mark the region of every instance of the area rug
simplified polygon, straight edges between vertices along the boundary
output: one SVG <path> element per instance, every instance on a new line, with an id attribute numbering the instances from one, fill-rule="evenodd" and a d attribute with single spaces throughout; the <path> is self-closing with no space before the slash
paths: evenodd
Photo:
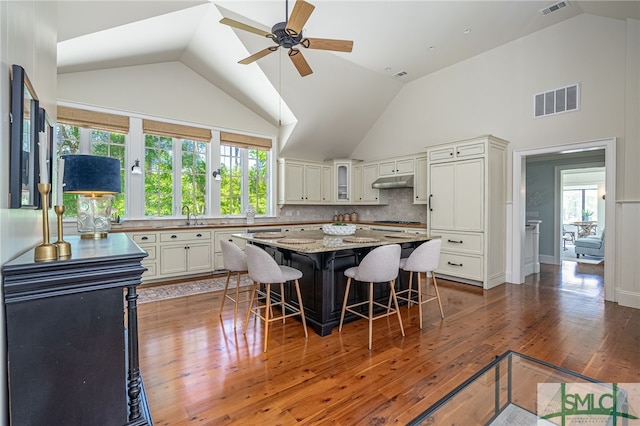
<path id="1" fill-rule="evenodd" d="M 226 281 L 226 275 L 222 276 L 179 283 L 171 284 L 161 284 L 150 286 L 143 286 L 138 288 L 138 304 L 140 304 L 181 297 L 205 293 L 223 291 Z M 241 276 L 240 287 L 248 286 L 253 283 L 246 274 Z M 235 276 L 232 276 L 229 286 L 229 291 L 235 290 L 236 280 Z"/>

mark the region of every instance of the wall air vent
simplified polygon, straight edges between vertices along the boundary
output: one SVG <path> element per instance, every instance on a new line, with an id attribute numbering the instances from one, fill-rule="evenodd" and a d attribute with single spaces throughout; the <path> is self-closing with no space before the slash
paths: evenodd
<path id="1" fill-rule="evenodd" d="M 577 110 L 578 110 L 580 105 L 580 87 L 578 83 L 564 87 L 547 91 L 542 93 L 534 94 L 534 118 Z"/>
<path id="2" fill-rule="evenodd" d="M 397 78 L 400 77 L 407 75 L 407 72 L 405 71 L 401 71 L 397 73 L 392 75 L 392 76 Z"/>
<path id="3" fill-rule="evenodd" d="M 557 11 L 560 9 L 565 7 L 569 5 L 568 1 L 564 0 L 556 3 L 546 8 L 540 10 L 540 13 L 545 16 Z"/>

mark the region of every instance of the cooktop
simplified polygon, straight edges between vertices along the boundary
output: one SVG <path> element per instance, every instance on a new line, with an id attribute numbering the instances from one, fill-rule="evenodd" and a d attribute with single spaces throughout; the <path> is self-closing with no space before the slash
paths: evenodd
<path id="1" fill-rule="evenodd" d="M 378 223 L 395 224 L 403 224 L 420 225 L 421 223 L 422 222 L 414 221 L 400 221 L 388 220 L 385 220 L 381 221 L 374 221 L 374 223 Z"/>

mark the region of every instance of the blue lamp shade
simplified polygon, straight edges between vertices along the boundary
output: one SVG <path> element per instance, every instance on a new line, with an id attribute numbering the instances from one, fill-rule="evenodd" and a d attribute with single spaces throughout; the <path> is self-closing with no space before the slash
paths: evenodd
<path id="1" fill-rule="evenodd" d="M 108 157 L 93 155 L 64 155 L 64 174 L 63 180 L 64 184 L 63 189 L 64 193 L 87 194 L 92 194 L 96 195 L 121 193 L 120 160 Z"/>

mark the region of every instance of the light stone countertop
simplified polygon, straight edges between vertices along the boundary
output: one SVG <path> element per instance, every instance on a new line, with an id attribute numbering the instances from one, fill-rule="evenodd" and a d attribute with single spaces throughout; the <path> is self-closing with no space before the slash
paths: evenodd
<path id="1" fill-rule="evenodd" d="M 387 231 L 357 230 L 353 236 L 340 236 L 326 235 L 321 231 L 305 231 L 289 232 L 281 238 L 257 237 L 255 233 L 243 233 L 233 234 L 234 237 L 261 244 L 285 249 L 302 253 L 319 253 L 378 246 L 390 244 L 400 244 L 404 242 L 418 242 L 427 241 L 433 238 L 425 234 L 419 234 Z M 349 242 L 350 237 L 373 239 L 371 241 L 353 242 Z M 293 240 L 313 240 L 313 242 L 303 243 L 293 243 Z"/>

